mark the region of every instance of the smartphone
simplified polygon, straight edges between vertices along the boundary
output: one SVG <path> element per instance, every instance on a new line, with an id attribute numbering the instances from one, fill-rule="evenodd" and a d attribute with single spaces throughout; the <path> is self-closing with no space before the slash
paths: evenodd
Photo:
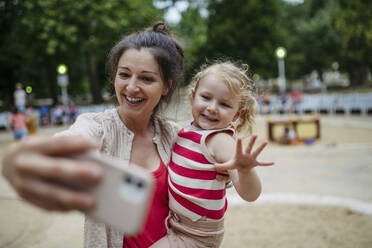
<path id="1" fill-rule="evenodd" d="M 92 151 L 73 156 L 74 159 L 94 162 L 101 165 L 103 169 L 103 177 L 98 185 L 87 190 L 93 192 L 97 200 L 96 207 L 86 213 L 90 216 L 123 232 L 127 235 L 135 235 L 141 230 L 145 222 L 150 204 L 152 200 L 154 187 L 154 180 L 150 172 L 139 166 L 132 164 L 129 165 L 128 161 L 121 160 L 117 158 L 101 154 L 97 151 Z"/>

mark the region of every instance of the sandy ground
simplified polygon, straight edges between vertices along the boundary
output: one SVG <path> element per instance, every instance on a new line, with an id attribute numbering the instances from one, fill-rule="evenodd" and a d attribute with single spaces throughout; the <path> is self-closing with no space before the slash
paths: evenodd
<path id="1" fill-rule="evenodd" d="M 226 217 L 226 233 L 222 247 L 334 247 L 342 248 L 351 247 L 372 247 L 372 187 L 372 117 L 350 116 L 321 117 L 321 140 L 310 146 L 281 146 L 271 143 L 262 154 L 262 159 L 275 161 L 276 165 L 269 168 L 261 168 L 257 170 L 263 184 L 263 193 L 256 203 L 244 203 L 231 200 Z M 83 247 L 83 216 L 76 212 L 67 214 L 47 213 L 20 201 L 4 179 L 0 176 L 0 248 L 37 248 L 52 248 Z M 255 131 L 261 141 L 267 138 L 266 116 L 258 116 Z M 2 132 L 0 136 L 0 159 L 11 139 L 11 134 Z M 178 119 L 181 124 L 185 123 L 188 116 L 180 112 L 171 112 L 170 115 Z M 39 132 L 49 135 L 63 128 L 43 129 Z M 232 188 L 228 193 L 230 199 L 236 198 L 236 194 Z"/>

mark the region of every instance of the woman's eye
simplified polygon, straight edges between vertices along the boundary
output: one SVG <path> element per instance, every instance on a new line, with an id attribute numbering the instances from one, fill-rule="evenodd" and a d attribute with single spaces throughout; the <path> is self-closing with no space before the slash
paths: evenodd
<path id="1" fill-rule="evenodd" d="M 153 78 L 149 77 L 142 77 L 142 80 L 146 82 L 153 82 Z"/>
<path id="2" fill-rule="evenodd" d="M 129 74 L 124 72 L 120 72 L 122 73 L 119 73 L 120 77 L 124 77 L 125 78 L 129 77 Z"/>
<path id="3" fill-rule="evenodd" d="M 202 95 L 201 97 L 206 100 L 209 100 L 211 98 L 208 96 Z"/>

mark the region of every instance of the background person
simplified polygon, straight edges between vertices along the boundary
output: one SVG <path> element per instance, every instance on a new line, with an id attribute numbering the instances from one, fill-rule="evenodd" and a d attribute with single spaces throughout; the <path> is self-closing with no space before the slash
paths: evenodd
<path id="1" fill-rule="evenodd" d="M 16 86 L 16 88 L 13 95 L 14 99 L 14 104 L 17 108 L 19 112 L 23 112 L 25 111 L 26 99 L 26 93 L 23 89 L 23 87 L 21 83 L 17 83 Z"/>
<path id="2" fill-rule="evenodd" d="M 48 126 L 50 121 L 50 111 L 49 106 L 47 106 L 43 100 L 40 104 L 39 108 L 38 108 L 40 116 L 40 125 L 43 127 Z"/>
<path id="3" fill-rule="evenodd" d="M 28 133 L 27 131 L 25 115 L 24 113 L 20 112 L 16 106 L 14 106 L 12 110 L 12 114 L 9 116 L 8 123 L 8 127 L 10 127 L 13 132 L 14 138 L 14 140 L 19 140 L 24 139 L 26 138 Z"/>
<path id="4" fill-rule="evenodd" d="M 61 104 L 57 104 L 54 109 L 53 111 L 54 125 L 63 125 L 64 111 L 63 106 Z"/>
<path id="5" fill-rule="evenodd" d="M 75 101 L 70 100 L 68 107 L 69 120 L 69 124 L 73 124 L 75 121 L 78 113 L 77 108 L 77 107 L 74 102 Z"/>

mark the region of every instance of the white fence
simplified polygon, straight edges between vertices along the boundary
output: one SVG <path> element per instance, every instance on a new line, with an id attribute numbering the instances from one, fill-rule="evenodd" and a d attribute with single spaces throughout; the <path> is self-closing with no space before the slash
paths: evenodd
<path id="1" fill-rule="evenodd" d="M 340 113 L 348 115 L 352 113 L 357 113 L 363 115 L 372 114 L 372 93 L 355 93 L 353 94 L 305 94 L 302 96 L 302 100 L 296 107 L 296 112 L 301 114 L 311 112 L 315 113 L 332 114 Z M 289 99 L 283 107 L 278 96 L 272 96 L 271 99 L 269 109 L 271 114 L 280 112 L 287 113 L 294 112 L 295 108 Z M 78 106 L 78 114 L 89 112 L 101 112 L 114 106 L 112 105 L 92 105 L 88 106 Z M 7 122 L 10 112 L 0 113 L 0 128 L 4 128 L 7 126 Z M 35 117 L 39 122 L 39 112 L 35 110 Z M 263 113 L 262 105 L 260 105 L 259 112 Z M 54 123 L 53 115 L 51 113 L 51 123 Z M 50 112 L 53 113 L 53 108 Z"/>
<path id="2" fill-rule="evenodd" d="M 269 108 L 271 113 L 277 113 L 281 112 L 288 113 L 296 111 L 301 114 L 310 112 L 315 113 L 331 114 L 342 113 L 348 115 L 352 113 L 357 113 L 363 115 L 372 114 L 372 93 L 355 93 L 353 94 L 304 94 L 302 97 L 302 101 L 295 107 L 289 99 L 283 106 L 279 97 L 277 96 L 272 96 L 270 99 L 270 104 Z M 262 106 L 260 105 L 259 113 L 264 113 Z"/>

